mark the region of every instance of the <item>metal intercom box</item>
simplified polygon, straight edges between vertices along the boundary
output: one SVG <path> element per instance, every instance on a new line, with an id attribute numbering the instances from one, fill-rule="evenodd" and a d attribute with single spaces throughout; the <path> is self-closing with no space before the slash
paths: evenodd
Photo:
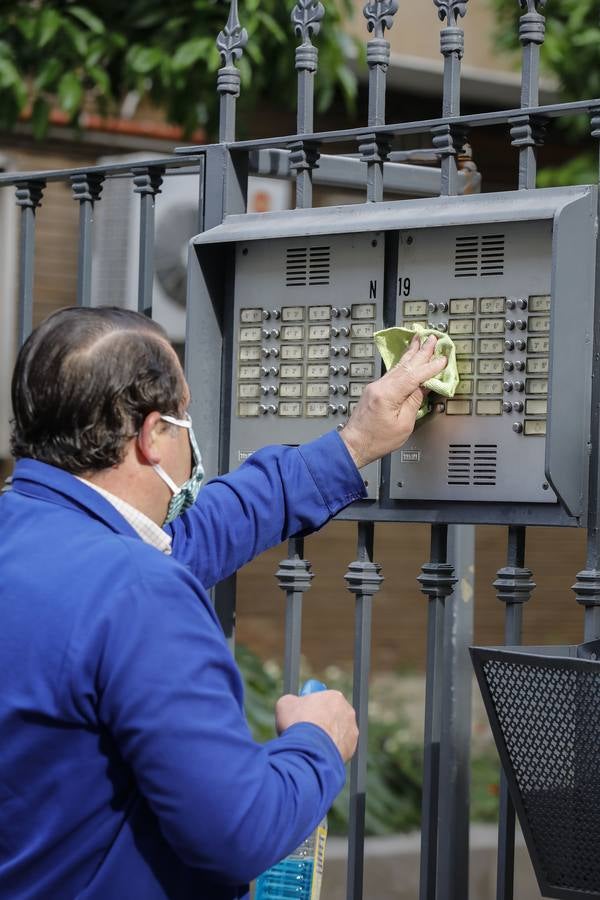
<path id="1" fill-rule="evenodd" d="M 374 349 L 373 332 L 393 324 L 434 326 L 454 339 L 461 381 L 456 396 L 449 401 L 430 395 L 431 411 L 418 425 L 408 443 L 381 466 L 362 470 L 368 486 L 368 517 L 392 520 L 408 515 L 430 521 L 442 514 L 450 520 L 506 521 L 507 508 L 520 510 L 523 521 L 545 524 L 581 524 L 586 509 L 597 217 L 597 189 L 584 187 L 370 204 L 233 217 L 192 241 L 188 326 L 198 335 L 204 324 L 222 339 L 221 466 L 232 468 L 259 447 L 271 443 L 300 444 L 344 423 L 367 384 L 381 373 L 381 362 Z M 206 310 L 219 313 L 219 326 L 206 319 Z M 349 515 L 362 516 L 359 503 Z"/>
<path id="2" fill-rule="evenodd" d="M 265 433 L 269 442 L 297 444 L 317 437 L 332 427 L 340 427 L 352 412 L 366 384 L 377 376 L 373 334 L 383 326 L 384 244 L 382 234 L 368 232 L 349 235 L 308 237 L 237 244 L 233 306 L 233 351 L 231 389 L 230 467 L 234 467 L 265 443 Z M 374 464 L 363 472 L 369 496 L 378 496 L 378 468 Z"/>

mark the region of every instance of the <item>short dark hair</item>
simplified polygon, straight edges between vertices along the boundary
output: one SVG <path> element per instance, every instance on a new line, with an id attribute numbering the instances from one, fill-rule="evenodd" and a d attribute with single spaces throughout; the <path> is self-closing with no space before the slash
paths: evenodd
<path id="1" fill-rule="evenodd" d="M 13 411 L 11 449 L 16 458 L 28 457 L 48 463 L 77 475 L 110 467 L 122 462 L 127 442 L 139 431 L 146 416 L 153 411 L 177 416 L 183 412 L 185 384 L 175 353 L 169 345 L 167 335 L 158 324 L 138 313 L 114 307 L 66 308 L 54 313 L 32 332 L 20 350 L 12 379 L 12 399 Z"/>

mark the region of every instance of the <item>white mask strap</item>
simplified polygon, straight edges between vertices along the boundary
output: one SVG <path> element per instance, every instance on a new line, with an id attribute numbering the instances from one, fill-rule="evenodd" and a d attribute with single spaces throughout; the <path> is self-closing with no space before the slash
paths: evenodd
<path id="1" fill-rule="evenodd" d="M 181 489 L 159 464 L 154 464 L 153 468 L 170 489 L 173 495 L 179 494 Z"/>
<path id="2" fill-rule="evenodd" d="M 175 426 L 182 427 L 187 429 L 191 429 L 192 425 L 192 421 L 189 415 L 184 419 L 179 419 L 169 415 L 161 414 L 160 417 L 163 420 Z"/>

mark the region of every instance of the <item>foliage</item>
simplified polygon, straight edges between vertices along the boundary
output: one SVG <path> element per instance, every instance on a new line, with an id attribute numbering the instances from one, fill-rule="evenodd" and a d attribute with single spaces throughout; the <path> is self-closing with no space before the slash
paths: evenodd
<path id="1" fill-rule="evenodd" d="M 127 4 L 117 0 L 5 0 L 0 5 L 0 127 L 11 128 L 22 111 L 31 108 L 34 131 L 39 138 L 46 132 L 50 108 L 56 104 L 74 121 L 87 102 L 104 113 L 119 106 L 127 95 L 147 96 L 165 109 L 170 121 L 182 125 L 188 134 L 201 123 L 214 131 L 216 123 L 215 74 L 221 63 L 214 41 L 228 19 L 229 0 L 128 0 Z M 296 0 L 240 0 L 240 20 L 250 36 L 240 67 L 246 109 L 261 96 L 288 103 L 294 84 L 294 48 L 297 43 L 289 17 Z M 330 106 L 338 89 L 351 103 L 357 84 L 348 64 L 348 42 L 339 25 L 352 12 L 352 0 L 329 3 L 320 34 L 315 41 L 320 51 L 320 70 L 316 85 L 320 109 Z"/>
<path id="2" fill-rule="evenodd" d="M 562 99 L 569 101 L 600 97 L 600 19 L 598 11 L 598 0 L 549 0 L 546 12 L 546 37 L 541 52 L 541 63 L 543 70 L 554 75 L 559 83 Z M 581 157 L 563 166 L 541 172 L 538 181 L 539 186 L 596 182 L 597 171 L 589 157 Z M 523 11 L 516 0 L 493 0 L 498 19 L 498 44 L 503 49 L 514 49 L 518 47 L 518 20 Z M 575 141 L 589 134 L 589 119 L 584 116 L 565 120 L 569 136 Z"/>
<path id="3" fill-rule="evenodd" d="M 546 12 L 546 37 L 541 53 L 542 66 L 557 77 L 565 100 L 575 100 L 600 97 L 600 22 L 597 0 L 549 0 Z M 505 49 L 518 48 L 518 20 L 523 11 L 516 0 L 492 0 L 497 12 L 499 25 L 498 34 L 499 45 Z"/>
<path id="4" fill-rule="evenodd" d="M 551 167 L 546 167 L 539 172 L 537 182 L 537 187 L 554 187 L 563 185 L 586 184 L 595 183 L 598 178 L 598 159 L 592 154 L 579 154 L 561 166 Z"/>
<path id="5" fill-rule="evenodd" d="M 402 709 L 387 710 L 385 717 L 373 703 L 374 709 L 370 710 L 365 824 L 367 835 L 381 835 L 411 830 L 419 827 L 421 802 L 423 765 L 422 748 L 409 737 Z M 281 692 L 281 673 L 276 665 L 268 663 L 264 665 L 252 652 L 239 645 L 236 649 L 236 657 L 244 678 L 246 691 L 246 712 L 254 737 L 262 743 L 275 737 L 273 717 L 274 704 Z M 472 818 L 481 821 L 493 821 L 497 818 L 498 764 L 495 754 L 490 750 L 475 757 L 472 766 Z M 349 781 L 336 800 L 329 816 L 329 828 L 334 833 L 346 833 L 348 822 Z M 351 681 L 347 674 L 328 670 L 326 678 L 329 687 L 339 689 L 349 698 Z"/>

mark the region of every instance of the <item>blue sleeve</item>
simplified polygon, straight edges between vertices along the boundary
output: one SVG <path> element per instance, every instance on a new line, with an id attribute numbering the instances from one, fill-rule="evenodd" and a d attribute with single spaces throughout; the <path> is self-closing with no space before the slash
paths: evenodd
<path id="1" fill-rule="evenodd" d="M 190 568 L 205 587 L 210 587 L 234 572 L 258 554 L 297 533 L 315 531 L 350 503 L 366 496 L 364 483 L 344 443 L 337 432 L 333 431 L 314 441 L 297 447 L 271 446 L 256 452 L 235 472 L 212 480 L 201 490 L 195 507 L 179 518 L 172 526 L 174 558 Z"/>
<path id="2" fill-rule="evenodd" d="M 94 709 L 116 742 L 122 758 L 130 766 L 138 786 L 154 812 L 167 841 L 186 864 L 204 869 L 218 880 L 245 884 L 294 849 L 317 825 L 344 784 L 345 771 L 340 754 L 329 736 L 315 725 L 298 724 L 264 746 L 252 739 L 243 713 L 241 678 L 206 598 L 199 593 L 193 578 L 177 565 L 170 564 L 168 573 L 143 572 L 138 582 L 114 599 L 115 614 L 101 613 L 96 627 L 81 632 L 73 694 L 82 698 L 82 684 L 95 684 Z"/>

